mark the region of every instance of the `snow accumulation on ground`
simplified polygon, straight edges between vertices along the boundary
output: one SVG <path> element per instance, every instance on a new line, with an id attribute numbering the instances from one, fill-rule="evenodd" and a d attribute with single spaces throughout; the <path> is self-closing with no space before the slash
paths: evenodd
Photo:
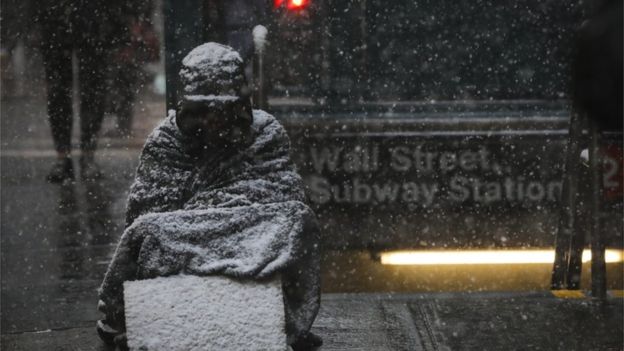
<path id="1" fill-rule="evenodd" d="M 124 282 L 125 307 L 128 345 L 131 350 L 167 351 L 178 350 L 192 351 L 201 350 L 287 350 L 283 296 L 280 278 L 276 278 L 265 282 L 242 281 L 220 276 L 205 276 L 179 275 L 146 280 L 130 281 Z"/>

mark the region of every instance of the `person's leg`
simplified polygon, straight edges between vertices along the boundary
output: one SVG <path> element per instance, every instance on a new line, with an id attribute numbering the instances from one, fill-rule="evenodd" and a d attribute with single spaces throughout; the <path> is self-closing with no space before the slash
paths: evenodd
<path id="1" fill-rule="evenodd" d="M 122 137 L 129 137 L 132 131 L 132 122 L 133 118 L 135 97 L 137 93 L 138 85 L 138 81 L 140 66 L 133 64 L 122 64 L 120 71 L 118 83 L 119 97 L 117 114 L 118 130 Z"/>
<path id="2" fill-rule="evenodd" d="M 43 34 L 42 45 L 42 50 L 47 86 L 47 108 L 49 121 L 57 155 L 57 161 L 46 178 L 52 182 L 61 182 L 66 179 L 73 179 L 73 168 L 71 158 L 71 132 L 73 120 L 72 115 L 72 49 L 71 44 L 62 42 L 61 38 L 65 37 L 65 29 L 63 23 L 51 24 Z"/>
<path id="3" fill-rule="evenodd" d="M 83 179 L 93 179 L 101 177 L 101 173 L 98 167 L 94 162 L 94 154 L 97 147 L 97 136 L 101 126 L 104 114 L 105 102 L 105 68 L 106 70 L 103 45 L 83 43 L 81 47 L 77 49 L 79 73 L 80 105 L 80 122 L 81 131 L 80 146 L 82 153 L 80 161 L 81 169 L 81 175 Z"/>

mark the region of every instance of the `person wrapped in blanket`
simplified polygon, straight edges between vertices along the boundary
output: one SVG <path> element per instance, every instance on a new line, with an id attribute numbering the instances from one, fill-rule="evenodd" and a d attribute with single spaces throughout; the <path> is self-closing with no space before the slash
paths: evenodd
<path id="1" fill-rule="evenodd" d="M 126 347 L 123 292 L 124 281 L 180 274 L 205 276 L 217 274 L 242 279 L 264 280 L 279 273 L 283 285 L 287 340 L 294 350 L 306 350 L 321 345 L 322 339 L 309 331 L 319 309 L 320 295 L 318 226 L 314 212 L 306 205 L 302 182 L 289 158 L 289 139 L 280 123 L 272 116 L 263 111 L 251 109 L 248 86 L 245 80 L 243 60 L 231 47 L 215 43 L 207 43 L 194 48 L 184 59 L 180 73 L 184 88 L 182 101 L 149 136 L 142 152 L 136 176 L 128 200 L 125 229 L 100 287 L 98 308 L 107 318 L 98 322 L 97 331 L 104 341 Z"/>

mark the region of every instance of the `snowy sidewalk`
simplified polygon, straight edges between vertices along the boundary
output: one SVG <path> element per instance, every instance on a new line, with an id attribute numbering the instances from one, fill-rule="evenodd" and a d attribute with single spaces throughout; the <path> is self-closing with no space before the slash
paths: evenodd
<path id="1" fill-rule="evenodd" d="M 15 100 L 2 102 L 1 136 L 2 194 L 3 199 L 1 231 L 2 331 L 0 350 L 107 350 L 96 334 L 95 321 L 102 316 L 97 312 L 97 290 L 123 228 L 127 190 L 134 176 L 139 151 L 146 135 L 164 116 L 164 104 L 153 103 L 137 117 L 137 135 L 130 142 L 101 138 L 102 151 L 97 155 L 106 176 L 101 182 L 87 183 L 78 181 L 65 187 L 45 183 L 45 175 L 54 158 L 48 127 L 45 121 L 45 105 L 40 101 Z M 312 330 L 324 338 L 322 351 L 335 350 L 537 350 L 622 350 L 623 299 L 611 297 L 604 305 L 586 298 L 570 300 L 554 298 L 550 294 L 488 293 L 468 295 L 455 292 L 451 294 L 326 294 L 322 296 L 321 311 Z M 378 279 L 392 278 L 379 274 Z"/>
<path id="2" fill-rule="evenodd" d="M 439 294 L 327 294 L 322 297 L 321 310 L 312 331 L 323 337 L 324 341 L 321 351 L 369 350 L 373 351 L 398 350 L 567 350 L 620 350 L 623 344 L 622 335 L 623 299 L 612 297 L 602 303 L 587 298 L 573 299 L 562 299 L 554 297 L 548 293 L 443 293 Z M 73 327 L 51 331 L 2 335 L 2 350 L 107 350 L 99 340 L 95 332 L 94 325 L 82 323 Z"/>

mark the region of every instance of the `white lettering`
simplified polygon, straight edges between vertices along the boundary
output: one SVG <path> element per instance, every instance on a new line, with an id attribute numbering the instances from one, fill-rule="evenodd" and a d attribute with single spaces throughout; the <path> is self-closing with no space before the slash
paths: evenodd
<path id="1" fill-rule="evenodd" d="M 506 198 L 512 201 L 515 199 L 514 182 L 511 178 L 507 177 L 504 181 L 505 194 Z"/>
<path id="2" fill-rule="evenodd" d="M 480 160 L 482 170 L 489 170 L 490 167 L 488 166 L 490 165 L 489 158 L 489 152 L 487 149 L 483 148 L 480 148 L 478 152 Z"/>
<path id="3" fill-rule="evenodd" d="M 309 193 L 311 201 L 316 203 L 323 204 L 329 202 L 331 199 L 332 193 L 331 195 L 329 187 L 329 183 L 326 178 L 315 176 L 309 177 L 307 182 L 310 193 Z"/>
<path id="4" fill-rule="evenodd" d="M 490 203 L 501 200 L 501 186 L 499 183 L 495 182 L 489 182 L 491 183 L 486 183 L 485 188 L 485 190 L 484 199 L 486 203 Z"/>
<path id="5" fill-rule="evenodd" d="M 527 194 L 527 198 L 533 201 L 540 201 L 544 199 L 545 191 L 543 185 L 537 182 L 530 182 L 527 187 L 526 190 Z"/>
<path id="6" fill-rule="evenodd" d="M 387 183 L 380 186 L 377 184 L 373 184 L 372 188 L 375 195 L 375 199 L 379 202 L 392 202 L 396 201 L 398 194 L 399 188 L 398 184 L 392 183 Z"/>
<path id="7" fill-rule="evenodd" d="M 361 183 L 359 179 L 355 178 L 353 182 L 353 199 L 355 203 L 366 203 L 370 201 L 372 192 L 371 187 L 364 183 Z"/>
<path id="8" fill-rule="evenodd" d="M 335 172 L 338 166 L 338 162 L 342 147 L 334 147 L 332 152 L 327 148 L 322 148 L 320 155 L 316 148 L 312 147 L 310 150 L 311 157 L 313 162 L 314 169 L 319 173 L 322 173 L 326 166 L 330 172 Z"/>
<path id="9" fill-rule="evenodd" d="M 440 161 L 439 159 L 440 164 L 439 166 L 441 171 L 446 172 L 448 172 L 454 170 L 456 165 L 456 160 L 457 156 L 455 153 L 445 152 L 441 154 Z"/>
<path id="10" fill-rule="evenodd" d="M 391 159 L 390 166 L 393 170 L 403 172 L 409 170 L 411 167 L 411 161 L 409 157 L 405 155 L 409 152 L 409 149 L 405 147 L 390 148 L 391 154 Z"/>
<path id="11" fill-rule="evenodd" d="M 547 197 L 548 201 L 556 201 L 560 199 L 563 185 L 563 181 L 550 181 L 547 186 L 548 190 L 547 189 L 548 194 Z"/>
<path id="12" fill-rule="evenodd" d="M 472 171 L 477 169 L 477 167 L 478 153 L 477 153 L 470 151 L 465 151 L 460 154 L 459 159 L 459 163 L 461 168 L 466 171 Z"/>
<path id="13" fill-rule="evenodd" d="M 429 206 L 433 203 L 435 195 L 436 195 L 439 189 L 438 190 L 438 185 L 434 183 L 433 183 L 428 186 L 427 184 L 421 184 L 421 187 L 422 193 L 425 199 L 425 206 Z"/>
<path id="14" fill-rule="evenodd" d="M 419 198 L 419 193 L 418 184 L 417 184 L 413 182 L 408 182 L 403 184 L 402 189 L 403 187 L 402 200 L 403 202 L 414 203 L 412 202 L 417 202 Z"/>
<path id="15" fill-rule="evenodd" d="M 603 184 L 604 188 L 618 188 L 619 184 L 617 175 L 620 163 L 616 159 L 609 157 L 604 157 L 603 160 L 605 168 L 605 172 L 603 174 Z"/>
<path id="16" fill-rule="evenodd" d="M 464 186 L 469 180 L 464 177 L 458 176 L 453 178 L 450 182 L 450 189 L 449 196 L 452 200 L 460 202 L 466 201 L 470 195 L 470 191 Z"/>

